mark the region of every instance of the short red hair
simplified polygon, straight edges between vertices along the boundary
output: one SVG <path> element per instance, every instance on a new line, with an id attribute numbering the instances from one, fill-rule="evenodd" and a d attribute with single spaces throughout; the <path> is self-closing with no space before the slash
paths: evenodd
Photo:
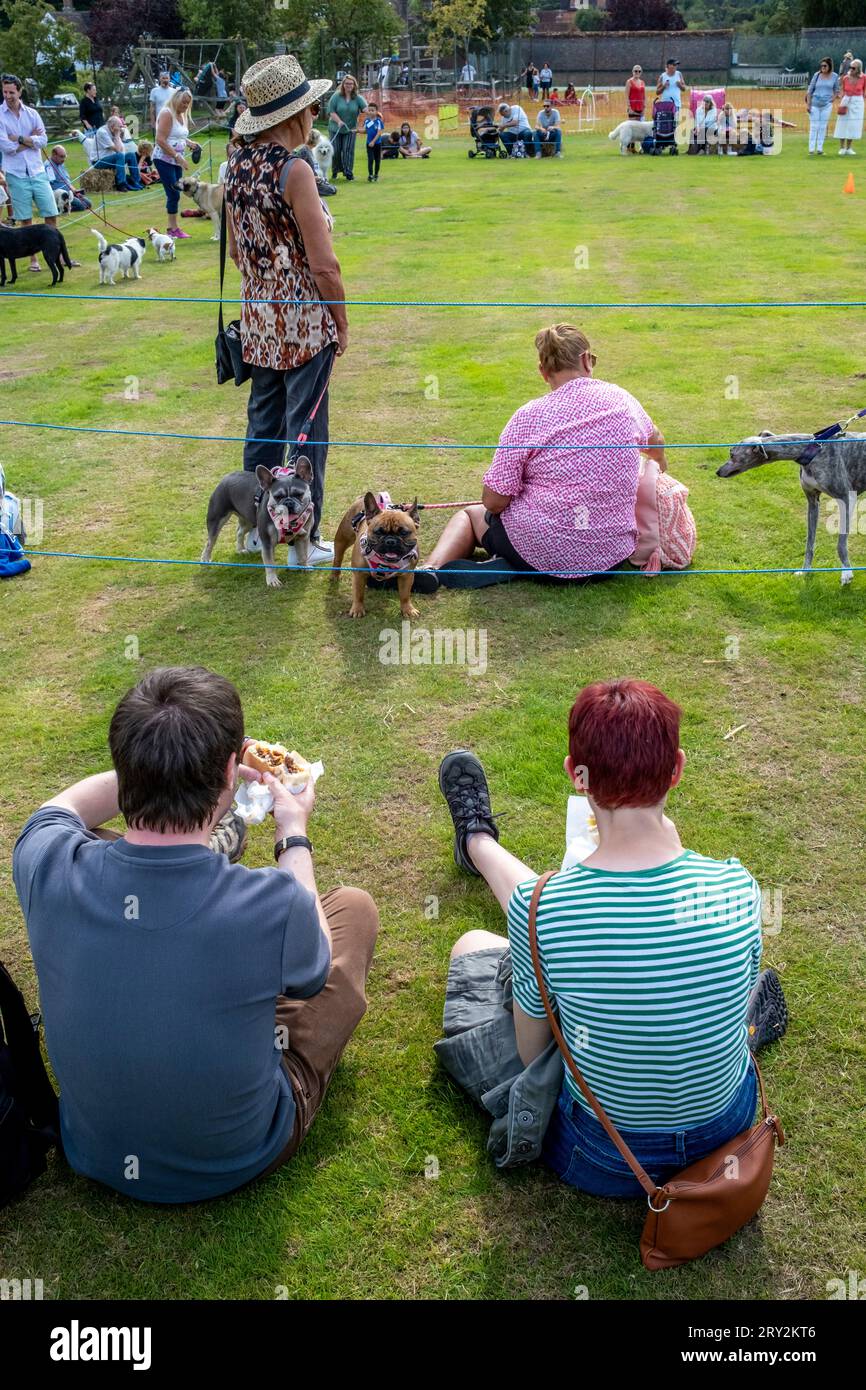
<path id="1" fill-rule="evenodd" d="M 651 683 L 632 678 L 588 684 L 578 696 L 569 715 L 569 752 L 576 767 L 585 768 L 586 788 L 595 803 L 606 809 L 651 806 L 661 802 L 670 788 L 679 746 L 680 707 Z"/>

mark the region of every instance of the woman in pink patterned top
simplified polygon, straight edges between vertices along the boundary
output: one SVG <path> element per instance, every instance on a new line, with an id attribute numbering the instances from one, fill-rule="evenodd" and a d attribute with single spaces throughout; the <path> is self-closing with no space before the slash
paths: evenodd
<path id="1" fill-rule="evenodd" d="M 498 582 L 503 560 L 518 571 L 551 574 L 571 581 L 614 569 L 631 556 L 636 544 L 635 506 L 641 448 L 666 468 L 663 437 L 639 402 L 624 389 L 592 377 L 596 358 L 585 335 L 571 324 L 557 324 L 536 336 L 540 373 L 550 389 L 548 394 L 520 407 L 504 429 L 492 463 L 483 480 L 482 503 L 465 508 L 449 521 L 428 562 L 444 586 L 467 587 Z M 478 545 L 492 558 L 474 565 L 470 559 Z"/>
<path id="2" fill-rule="evenodd" d="M 334 356 L 344 353 L 348 339 L 345 292 L 331 237 L 331 219 L 320 198 L 312 167 L 293 153 L 310 137 L 317 100 L 332 86 L 326 78 L 309 82 L 294 55 L 280 55 L 255 63 L 242 77 L 248 108 L 236 121 L 234 134 L 245 142 L 231 154 L 225 176 L 228 248 L 241 273 L 242 298 L 241 329 L 243 360 L 252 366 L 244 470 L 253 471 L 261 464 L 270 469 L 283 465 L 287 441 L 298 437 L 312 408 L 321 397 L 315 421 L 315 442 L 304 447 L 313 465 L 313 522 L 310 564 L 331 560 L 334 547 L 319 540 L 328 438 L 328 383 Z"/>

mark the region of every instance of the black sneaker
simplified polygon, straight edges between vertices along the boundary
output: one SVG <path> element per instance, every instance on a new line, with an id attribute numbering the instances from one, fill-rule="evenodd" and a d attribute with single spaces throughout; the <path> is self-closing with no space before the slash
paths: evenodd
<path id="1" fill-rule="evenodd" d="M 231 864 L 239 861 L 245 851 L 247 839 L 247 825 L 237 813 L 230 810 L 221 818 L 210 837 L 210 847 L 214 852 L 226 854 Z"/>
<path id="2" fill-rule="evenodd" d="M 458 589 L 475 589 L 509 582 L 514 579 L 531 577 L 531 572 L 519 570 L 503 558 L 495 557 L 487 560 L 479 561 L 468 559 L 460 559 L 447 562 L 438 569 L 439 582 L 442 587 Z"/>
<path id="3" fill-rule="evenodd" d="M 747 1014 L 748 1047 L 753 1052 L 780 1039 L 786 1031 L 788 1023 L 788 1011 L 780 980 L 776 971 L 770 968 L 761 973 L 748 1001 Z"/>
<path id="4" fill-rule="evenodd" d="M 317 185 L 319 196 L 325 198 L 333 196 L 337 193 L 337 189 L 334 183 L 328 181 L 322 178 L 317 178 Z"/>
<path id="5" fill-rule="evenodd" d="M 481 877 L 466 851 L 466 841 L 469 834 L 480 832 L 489 834 L 498 842 L 499 832 L 491 811 L 487 779 L 479 759 L 467 750 L 455 750 L 446 755 L 440 764 L 439 785 L 451 813 L 455 829 L 454 857 L 456 864 L 474 876 Z"/>

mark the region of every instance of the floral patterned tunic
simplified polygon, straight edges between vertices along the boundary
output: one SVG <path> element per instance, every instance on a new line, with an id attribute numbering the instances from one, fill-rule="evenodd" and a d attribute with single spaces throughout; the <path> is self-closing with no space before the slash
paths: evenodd
<path id="1" fill-rule="evenodd" d="M 336 327 L 328 307 L 309 302 L 321 298 L 311 271 L 299 227 L 280 190 L 280 177 L 290 154 L 282 146 L 267 143 L 244 146 L 231 154 L 225 178 L 226 210 L 235 239 L 244 300 L 301 300 L 303 304 L 242 303 L 241 336 L 244 361 L 253 365 L 286 371 L 302 365 L 338 339 Z M 331 218 L 323 204 L 322 214 L 330 228 Z"/>

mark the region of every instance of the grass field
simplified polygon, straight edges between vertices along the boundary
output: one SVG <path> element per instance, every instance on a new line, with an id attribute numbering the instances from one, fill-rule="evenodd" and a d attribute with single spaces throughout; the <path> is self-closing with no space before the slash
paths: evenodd
<path id="1" fill-rule="evenodd" d="M 106 723 L 117 698 L 148 666 L 201 661 L 238 682 L 251 733 L 285 738 L 326 763 L 314 825 L 319 886 L 357 882 L 377 897 L 383 921 L 367 1013 L 300 1157 L 269 1181 L 217 1202 L 180 1211 L 140 1207 L 75 1176 L 58 1163 L 0 1218 L 0 1273 L 43 1278 L 50 1298 L 369 1298 L 570 1299 L 581 1284 L 593 1299 L 825 1298 L 827 1281 L 864 1265 L 863 769 L 865 573 L 843 590 L 836 574 L 625 578 L 580 593 L 523 585 L 418 600 L 420 627 L 487 631 L 487 669 L 381 664 L 380 632 L 400 626 L 395 596 L 372 596 L 365 622 L 347 621 L 349 580 L 296 574 L 271 593 L 255 563 L 249 572 L 37 558 L 28 577 L 2 585 L 3 685 L 0 701 L 7 772 L 0 795 L 0 953 L 32 995 L 33 970 L 9 869 L 15 835 L 32 808 L 62 786 L 107 764 Z M 564 1187 L 539 1167 L 498 1175 L 484 1153 L 485 1121 L 434 1064 L 449 947 L 467 927 L 502 928 L 493 899 L 453 868 L 448 816 L 435 788 L 438 759 L 451 747 L 468 743 L 486 760 L 506 844 L 540 871 L 561 859 L 568 785 L 561 770 L 568 707 L 583 682 L 623 673 L 651 678 L 683 705 L 688 770 L 670 805 L 686 845 L 714 856 L 737 855 L 781 903 L 781 930 L 768 932 L 764 958 L 781 972 L 793 1020 L 787 1038 L 765 1057 L 768 1088 L 789 1135 L 761 1218 L 699 1264 L 651 1275 L 638 1262 L 641 1205 L 600 1201 Z M 384 165 L 379 186 L 339 185 L 335 236 L 350 299 L 533 301 L 852 299 L 863 294 L 865 172 L 830 155 L 810 163 L 800 134 L 775 159 L 623 159 L 602 136 L 570 138 L 563 161 L 469 163 L 464 141 L 442 141 L 430 162 Z M 363 307 L 351 310 L 351 342 L 332 384 L 332 439 L 396 443 L 400 448 L 331 448 L 324 534 L 366 486 L 432 501 L 476 498 L 489 451 L 447 451 L 446 444 L 493 442 L 516 406 L 540 392 L 532 340 L 538 327 L 564 317 L 582 324 L 599 356 L 597 373 L 633 391 L 673 444 L 730 442 L 761 428 L 818 429 L 866 404 L 866 320 L 862 309 L 584 309 Z M 157 432 L 243 436 L 246 392 L 213 384 L 214 304 L 128 302 L 147 296 L 215 296 L 217 249 L 200 221 L 171 266 L 146 258 L 142 283 L 119 285 L 102 304 L 88 220 L 69 229 L 70 250 L 84 263 L 63 287 L 92 301 L 6 297 L 2 307 L 0 414 L 4 419 L 144 431 L 144 438 L 2 427 L 2 458 L 12 490 L 44 503 L 44 549 L 197 560 L 207 497 L 221 474 L 240 465 L 241 444 L 162 439 Z M 670 470 L 688 485 L 700 532 L 696 569 L 788 567 L 801 561 L 806 514 L 794 464 L 780 463 L 727 482 L 714 477 L 724 449 L 670 450 Z M 159 194 L 118 200 L 107 215 L 130 234 L 164 224 Z M 832 513 L 823 513 L 815 564 L 836 565 Z M 272 840 L 266 826 L 253 833 L 247 863 L 268 864 Z M 443 513 L 425 514 L 422 554 L 440 531 Z M 47 290 L 21 263 L 18 290 Z M 866 539 L 853 536 L 852 563 L 866 565 Z M 852 168 L 863 190 L 844 197 L 841 185 Z M 214 558 L 235 559 L 227 532 Z M 438 1159 L 439 1179 L 424 1177 L 429 1155 Z"/>

